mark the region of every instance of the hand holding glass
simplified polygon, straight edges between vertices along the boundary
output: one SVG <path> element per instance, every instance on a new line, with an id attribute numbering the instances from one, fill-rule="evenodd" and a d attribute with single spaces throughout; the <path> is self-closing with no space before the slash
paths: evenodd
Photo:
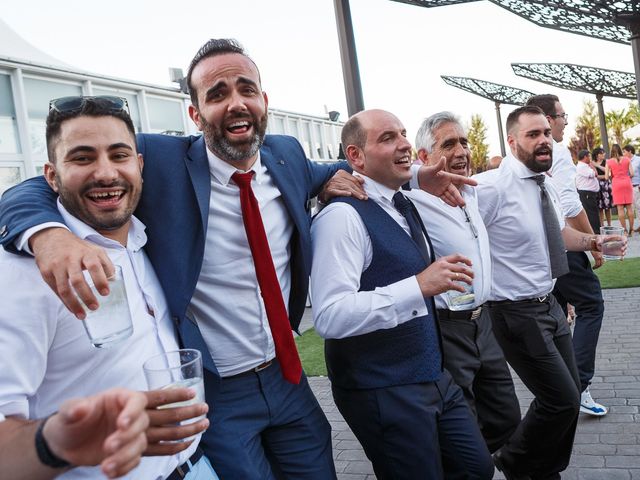
<path id="1" fill-rule="evenodd" d="M 604 226 L 600 228 L 600 234 L 605 237 L 602 240 L 602 244 L 601 248 L 603 256 L 606 260 L 622 260 L 625 252 L 624 248 L 627 242 L 626 237 L 624 234 L 624 230 L 622 227 Z"/>
<path id="2" fill-rule="evenodd" d="M 467 310 L 474 304 L 475 298 L 473 283 L 469 284 L 461 280 L 457 280 L 453 282 L 464 290 L 463 291 L 453 290 L 449 290 L 446 292 L 447 296 L 447 301 L 449 310 L 456 311 Z"/>
<path id="3" fill-rule="evenodd" d="M 112 346 L 130 337 L 133 332 L 133 326 L 121 267 L 116 265 L 114 273 L 108 280 L 110 293 L 105 296 L 101 296 L 96 289 L 88 271 L 84 271 L 85 278 L 93 293 L 98 300 L 99 305 L 97 310 L 90 310 L 85 304 L 81 302 L 85 309 L 86 315 L 83 324 L 91 342 L 96 348 L 104 348 Z"/>
<path id="4" fill-rule="evenodd" d="M 150 390 L 178 388 L 192 388 L 196 393 L 195 397 L 190 400 L 159 406 L 158 409 L 176 408 L 205 402 L 205 396 L 203 378 L 202 357 L 200 351 L 193 349 L 182 349 L 157 355 L 148 359 L 143 365 L 144 373 Z M 202 415 L 180 422 L 180 425 L 187 425 L 196 422 L 206 416 Z M 195 437 L 190 437 L 178 441 L 182 442 L 191 440 Z"/>

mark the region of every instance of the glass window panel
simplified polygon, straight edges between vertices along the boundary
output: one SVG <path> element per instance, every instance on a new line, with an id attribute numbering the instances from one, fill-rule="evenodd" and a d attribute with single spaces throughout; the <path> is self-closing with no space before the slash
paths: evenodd
<path id="1" fill-rule="evenodd" d="M 321 124 L 314 122 L 313 125 L 313 130 L 315 138 L 314 139 L 315 152 L 314 153 L 314 158 L 321 159 L 324 157 L 321 146 L 322 142 Z"/>
<path id="2" fill-rule="evenodd" d="M 16 166 L 0 166 L 0 194 L 10 187 L 17 184 L 22 180 L 21 175 L 20 168 Z"/>
<path id="3" fill-rule="evenodd" d="M 107 89 L 94 86 L 93 89 L 93 94 L 97 96 L 102 95 L 118 96 L 126 99 L 129 107 L 130 113 L 136 132 L 141 132 L 142 130 L 141 118 L 136 94 L 116 89 Z"/>
<path id="4" fill-rule="evenodd" d="M 45 132 L 46 128 L 45 123 L 50 100 L 61 97 L 82 95 L 82 89 L 80 85 L 67 84 L 25 77 L 24 82 L 29 120 L 29 131 L 31 140 L 32 150 L 35 155 L 46 156 Z"/>
<path id="5" fill-rule="evenodd" d="M 274 126 L 273 133 L 276 134 L 284 134 L 285 132 L 284 120 L 282 117 L 276 116 L 274 118 L 274 123 L 273 121 Z"/>
<path id="6" fill-rule="evenodd" d="M 17 123 L 11 85 L 10 77 L 4 74 L 0 74 L 0 153 L 21 153 L 20 144 L 18 134 Z"/>
<path id="7" fill-rule="evenodd" d="M 337 150 L 334 150 L 332 131 L 332 127 L 328 124 L 324 124 L 324 128 L 326 144 L 326 150 L 327 150 L 326 154 L 328 159 L 335 159 L 334 152 L 338 153 Z"/>
<path id="8" fill-rule="evenodd" d="M 184 135 L 183 112 L 184 106 L 182 102 L 178 101 L 163 99 L 156 97 L 147 96 L 147 104 L 151 133 L 164 133 L 180 135 Z"/>
<path id="9" fill-rule="evenodd" d="M 306 121 L 303 121 L 301 127 L 301 136 L 300 140 L 303 147 L 305 153 L 307 157 L 311 156 L 310 146 L 311 148 L 311 135 L 310 122 Z"/>
<path id="10" fill-rule="evenodd" d="M 294 119 L 288 118 L 287 122 L 288 126 L 288 135 L 290 135 L 296 137 L 298 136 L 298 128 L 296 119 Z"/>

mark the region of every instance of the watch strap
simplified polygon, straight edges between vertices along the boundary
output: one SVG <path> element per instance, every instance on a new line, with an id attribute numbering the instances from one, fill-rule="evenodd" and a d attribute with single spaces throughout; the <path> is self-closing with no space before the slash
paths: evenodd
<path id="1" fill-rule="evenodd" d="M 71 466 L 71 464 L 65 460 L 55 455 L 50 449 L 43 434 L 44 426 L 51 416 L 51 415 L 43 420 L 38 427 L 35 436 L 35 447 L 38 458 L 43 465 L 55 468 L 62 468 Z"/>

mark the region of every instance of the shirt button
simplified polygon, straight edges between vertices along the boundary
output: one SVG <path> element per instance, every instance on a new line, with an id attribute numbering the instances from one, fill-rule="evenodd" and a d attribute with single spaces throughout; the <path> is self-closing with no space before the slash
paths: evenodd
<path id="1" fill-rule="evenodd" d="M 412 312 L 412 316 L 416 316 L 418 314 L 417 310 L 413 310 Z"/>

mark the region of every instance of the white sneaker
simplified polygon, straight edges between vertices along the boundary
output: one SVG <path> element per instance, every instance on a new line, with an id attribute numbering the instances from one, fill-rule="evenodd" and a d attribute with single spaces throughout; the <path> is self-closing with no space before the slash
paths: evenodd
<path id="1" fill-rule="evenodd" d="M 608 411 L 607 407 L 604 406 L 594 401 L 590 393 L 588 388 L 582 392 L 581 397 L 580 412 L 595 416 L 601 416 L 606 415 Z"/>

